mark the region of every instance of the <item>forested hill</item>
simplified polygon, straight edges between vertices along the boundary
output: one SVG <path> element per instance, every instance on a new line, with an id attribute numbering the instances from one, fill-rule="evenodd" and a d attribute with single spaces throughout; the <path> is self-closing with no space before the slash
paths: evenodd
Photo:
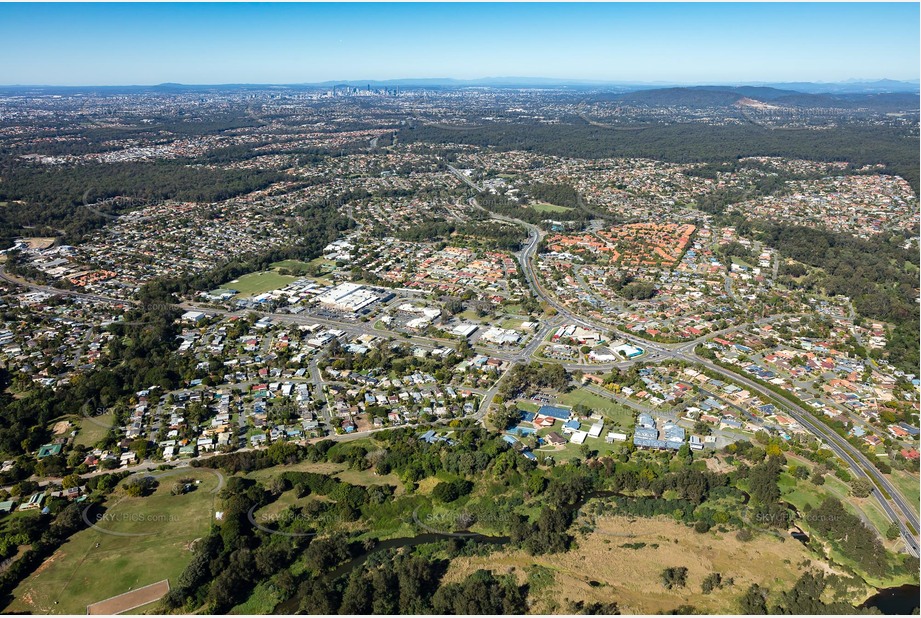
<path id="1" fill-rule="evenodd" d="M 673 162 L 724 162 L 747 156 L 776 156 L 825 161 L 846 161 L 856 165 L 885 164 L 889 172 L 902 176 L 919 192 L 919 158 L 918 139 L 894 128 L 846 126 L 822 130 L 794 129 L 770 129 L 755 125 L 714 126 L 699 124 L 638 125 L 621 129 L 592 126 L 585 121 L 551 125 L 539 124 L 499 124 L 461 129 L 457 127 L 445 128 L 414 123 L 401 130 L 398 138 L 403 142 L 425 142 L 438 144 L 459 143 L 508 150 L 523 150 L 558 156 L 583 158 L 642 157 Z"/>
<path id="2" fill-rule="evenodd" d="M 736 104 L 744 98 L 785 107 L 796 107 L 854 109 L 860 108 L 882 111 L 919 109 L 919 96 L 915 93 L 848 93 L 842 94 L 810 93 L 767 87 L 744 86 L 740 87 L 716 86 L 702 86 L 682 88 L 668 88 L 638 91 L 616 96 L 611 101 L 628 105 L 654 107 L 684 107 L 691 108 L 728 107 Z"/>

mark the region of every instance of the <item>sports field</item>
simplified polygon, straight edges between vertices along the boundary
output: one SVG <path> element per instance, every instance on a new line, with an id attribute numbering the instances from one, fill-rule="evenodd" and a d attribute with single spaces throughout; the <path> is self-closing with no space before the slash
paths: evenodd
<path id="1" fill-rule="evenodd" d="M 167 579 L 154 583 L 87 606 L 87 615 L 110 615 L 119 614 L 151 603 L 160 599 L 168 592 L 170 587 Z"/>
<path id="2" fill-rule="evenodd" d="M 206 469 L 185 469 L 158 477 L 161 485 L 149 497 L 129 497 L 119 487 L 106 502 L 107 510 L 102 519 L 88 515 L 93 526 L 77 532 L 15 589 L 6 611 L 52 614 L 85 614 L 89 605 L 164 580 L 174 583 L 192 558 L 192 542 L 207 535 L 215 510 L 216 495 L 212 493 L 221 483 L 219 477 Z M 170 490 L 181 477 L 202 481 L 193 492 L 174 497 Z"/>
<path id="3" fill-rule="evenodd" d="M 298 278 L 294 276 L 282 275 L 273 270 L 251 273 L 242 276 L 224 285 L 223 287 L 237 290 L 242 297 L 252 296 L 283 287 Z"/>

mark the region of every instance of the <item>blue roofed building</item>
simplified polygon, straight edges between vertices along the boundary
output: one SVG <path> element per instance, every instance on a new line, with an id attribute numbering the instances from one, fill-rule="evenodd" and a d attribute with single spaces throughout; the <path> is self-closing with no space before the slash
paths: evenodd
<path id="1" fill-rule="evenodd" d="M 685 429 L 679 426 L 672 421 L 666 421 L 662 426 L 661 437 L 655 419 L 647 414 L 639 414 L 637 420 L 637 425 L 634 431 L 633 445 L 644 448 L 648 448 L 678 450 L 685 441 L 686 435 Z"/>
<path id="2" fill-rule="evenodd" d="M 571 410 L 557 406 L 543 405 L 538 411 L 538 415 L 546 416 L 560 420 L 565 421 L 569 419 L 571 415 Z"/>
<path id="3" fill-rule="evenodd" d="M 524 422 L 533 422 L 536 418 L 536 414 L 532 412 L 522 411 L 521 416 L 521 420 Z"/>
<path id="4" fill-rule="evenodd" d="M 564 432 L 567 431 L 579 431 L 581 423 L 577 420 L 574 419 L 564 423 L 563 428 Z"/>

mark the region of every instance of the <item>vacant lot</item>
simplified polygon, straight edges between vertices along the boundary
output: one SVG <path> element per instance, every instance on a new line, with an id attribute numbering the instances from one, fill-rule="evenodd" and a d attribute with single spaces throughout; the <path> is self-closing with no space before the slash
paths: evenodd
<path id="1" fill-rule="evenodd" d="M 572 210 L 572 208 L 561 206 L 556 205 L 548 203 L 538 202 L 529 205 L 532 209 L 538 212 L 545 213 L 554 213 L 567 212 Z"/>
<path id="2" fill-rule="evenodd" d="M 33 237 L 21 239 L 29 245 L 29 248 L 34 250 L 47 249 L 53 245 L 55 238 L 51 237 Z M 6 205 L 5 201 L 2 205 Z"/>
<path id="3" fill-rule="evenodd" d="M 78 433 L 74 441 L 76 445 L 92 447 L 104 438 L 113 424 L 116 416 L 111 411 L 107 413 L 89 418 L 83 417 L 70 419 L 78 426 Z"/>
<path id="4" fill-rule="evenodd" d="M 191 545 L 194 540 L 206 536 L 214 514 L 216 496 L 210 492 L 218 486 L 218 478 L 208 470 L 185 469 L 179 474 L 174 473 L 160 477 L 160 486 L 148 497 L 129 498 L 120 488 L 105 503 L 108 508 L 103 519 L 90 519 L 95 525 L 75 534 L 16 589 L 7 611 L 18 612 L 64 614 L 85 614 L 88 605 L 166 579 L 174 583 L 192 557 Z M 202 481 L 195 491 L 179 496 L 171 495 L 171 489 L 180 478 L 191 478 Z M 120 536 L 115 533 L 144 536 Z"/>
<path id="5" fill-rule="evenodd" d="M 535 613 L 567 613 L 567 601 L 616 602 L 624 614 L 653 614 L 674 609 L 683 604 L 690 604 L 703 613 L 737 613 L 736 599 L 754 582 L 775 591 L 790 587 L 804 570 L 801 565 L 806 558 L 813 560 L 812 567 L 827 569 L 798 542 L 780 540 L 772 536 L 762 535 L 747 543 L 737 541 L 733 534 L 697 533 L 687 526 L 664 520 L 611 518 L 598 520 L 595 532 L 578 536 L 578 546 L 566 553 L 543 556 L 531 556 L 522 551 L 504 551 L 485 557 L 458 558 L 452 561 L 445 580 L 457 582 L 479 568 L 487 568 L 499 573 L 514 572 L 524 584 L 526 571 L 551 572 L 553 583 L 537 595 L 540 600 L 531 610 Z M 661 583 L 661 572 L 667 567 L 687 567 L 687 587 L 668 591 Z M 701 583 L 708 574 L 717 572 L 735 582 L 730 588 L 706 596 L 701 591 Z M 636 550 L 622 545 L 646 543 Z"/>

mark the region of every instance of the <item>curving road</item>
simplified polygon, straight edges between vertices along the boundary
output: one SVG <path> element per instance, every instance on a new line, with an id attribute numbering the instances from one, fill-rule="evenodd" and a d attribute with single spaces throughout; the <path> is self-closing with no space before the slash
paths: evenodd
<path id="1" fill-rule="evenodd" d="M 866 478 L 874 484 L 873 494 L 891 520 L 897 523 L 908 551 L 914 556 L 919 556 L 918 532 L 921 528 L 917 514 L 901 493 L 873 464 L 866 455 L 832 430 L 809 411 L 766 388 L 742 374 L 724 368 L 698 356 L 694 351 L 696 345 L 719 333 L 713 333 L 694 341 L 675 344 L 659 344 L 621 331 L 618 336 L 643 348 L 646 353 L 637 358 L 616 363 L 583 364 L 561 363 L 569 370 L 602 371 L 626 367 L 637 362 L 652 362 L 673 359 L 701 365 L 763 396 L 788 414 L 835 452 L 849 467 L 856 476 Z M 517 255 L 527 282 L 539 299 L 555 309 L 558 315 L 543 322 L 526 347 L 519 351 L 503 352 L 488 351 L 491 356 L 514 362 L 525 362 L 532 358 L 548 332 L 564 320 L 606 333 L 611 327 L 580 316 L 558 301 L 541 284 L 533 263 L 543 232 L 536 225 L 486 211 L 492 218 L 525 227 L 529 235 L 525 245 Z M 0 266 L 0 279 L 38 291 L 54 294 L 63 294 L 96 302 L 133 304 L 137 302 L 38 285 L 8 274 Z M 268 314 L 282 321 L 301 323 L 318 323 L 343 330 L 351 334 L 382 334 L 367 323 L 347 323 L 310 316 L 287 314 Z M 473 416 L 479 420 L 484 417 L 506 373 L 484 395 L 478 410 Z M 406 341 L 425 347 L 452 345 L 457 342 L 423 337 L 411 337 Z M 184 302 L 180 307 L 199 309 L 214 313 L 241 315 L 247 313 L 220 310 Z M 480 188 L 450 165 L 449 170 L 478 193 Z M 355 439 L 382 429 L 335 437 L 344 440 Z M 765 323 L 785 316 L 778 315 L 758 321 Z M 469 203 L 479 208 L 475 198 L 470 198 Z M 738 329 L 741 325 L 720 332 Z"/>
<path id="2" fill-rule="evenodd" d="M 917 535 L 921 527 L 918 516 L 898 489 L 875 466 L 863 453 L 803 408 L 780 396 L 743 375 L 710 362 L 696 355 L 693 351 L 697 344 L 716 333 L 691 342 L 676 344 L 660 344 L 621 332 L 620 337 L 642 347 L 646 352 L 639 360 L 645 362 L 666 359 L 674 359 L 702 365 L 710 370 L 747 387 L 763 396 L 789 414 L 807 430 L 831 448 L 850 468 L 856 476 L 866 478 L 874 484 L 873 494 L 891 520 L 898 525 L 908 552 L 915 557 L 919 556 L 919 543 Z M 542 233 L 536 226 L 523 221 L 489 213 L 493 218 L 522 225 L 530 232 L 527 244 L 518 256 L 527 281 L 538 297 L 571 322 L 604 332 L 609 327 L 577 315 L 559 302 L 542 287 L 532 262 Z M 758 322 L 766 322 L 782 316 L 773 316 Z"/>

